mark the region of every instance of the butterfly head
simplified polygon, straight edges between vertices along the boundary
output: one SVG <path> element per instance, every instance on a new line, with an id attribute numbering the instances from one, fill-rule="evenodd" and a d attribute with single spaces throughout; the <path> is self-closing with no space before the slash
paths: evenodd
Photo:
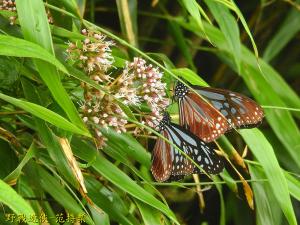
<path id="1" fill-rule="evenodd" d="M 182 83 L 178 81 L 175 87 L 174 95 L 174 99 L 177 100 L 184 97 L 188 91 L 188 87 L 186 86 Z"/>
<path id="2" fill-rule="evenodd" d="M 163 118 L 159 123 L 157 127 L 157 130 L 161 131 L 165 129 L 165 126 L 169 125 L 171 120 L 170 116 L 168 112 L 164 112 L 163 117 Z"/>

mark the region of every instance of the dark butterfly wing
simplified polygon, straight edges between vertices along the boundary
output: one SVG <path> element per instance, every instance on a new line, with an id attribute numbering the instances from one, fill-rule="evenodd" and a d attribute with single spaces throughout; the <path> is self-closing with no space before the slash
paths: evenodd
<path id="1" fill-rule="evenodd" d="M 223 170 L 223 166 L 222 162 L 221 157 L 216 154 L 212 146 L 207 144 L 199 139 L 198 137 L 187 130 L 175 124 L 171 123 L 165 126 L 165 129 L 160 133 L 171 142 L 181 149 L 195 162 L 205 171 L 210 174 L 215 174 L 219 173 Z M 194 173 L 199 173 L 200 171 L 194 164 L 194 163 L 174 147 L 160 138 L 156 142 L 153 152 L 152 165 L 151 170 L 154 177 L 157 181 L 162 182 L 172 179 L 172 180 L 176 180 L 181 179 L 185 176 Z"/>
<path id="2" fill-rule="evenodd" d="M 192 86 L 197 92 L 197 94 L 192 91 L 188 91 L 184 97 L 179 99 L 180 111 L 180 124 L 187 127 L 195 134 L 206 142 L 211 142 L 232 128 L 242 128 L 255 127 L 262 121 L 264 114 L 262 109 L 256 102 L 249 98 L 240 94 L 228 90 L 204 87 L 196 86 Z M 199 94 L 208 101 L 204 101 L 198 94 Z"/>

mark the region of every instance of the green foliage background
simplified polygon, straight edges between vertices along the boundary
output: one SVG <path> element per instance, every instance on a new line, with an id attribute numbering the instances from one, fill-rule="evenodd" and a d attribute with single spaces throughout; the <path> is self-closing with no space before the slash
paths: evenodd
<path id="1" fill-rule="evenodd" d="M 18 224 L 6 221 L 5 214 L 10 213 L 31 215 L 45 212 L 51 225 L 56 224 L 55 217 L 58 213 L 86 214 L 87 224 L 278 224 L 296 224 L 300 217 L 300 183 L 299 179 L 300 165 L 300 143 L 299 120 L 300 116 L 299 81 L 299 52 L 300 6 L 298 1 L 249 1 L 215 0 L 142 1 L 132 0 L 101 1 L 95 0 L 53 0 L 45 2 L 38 0 L 16 0 L 18 15 L 17 25 L 11 26 L 7 18 L 12 14 L 0 10 L 0 100 L 0 201 L 3 205 L 0 215 L 0 224 Z M 125 61 L 139 55 L 165 72 L 165 80 L 170 84 L 180 75 L 191 83 L 231 89 L 252 97 L 265 108 L 266 119 L 259 128 L 234 132 L 217 141 L 237 169 L 252 187 L 254 196 L 254 211 L 248 207 L 244 191 L 249 195 L 250 191 L 241 184 L 241 180 L 229 163 L 221 175 L 210 180 L 200 175 L 201 187 L 208 190 L 203 192 L 206 207 L 201 214 L 198 203 L 197 184 L 190 176 L 180 183 L 173 182 L 161 184 L 154 182 L 149 171 L 151 144 L 145 144 L 147 139 L 137 140 L 128 134 L 118 135 L 111 131 L 107 131 L 108 145 L 103 151 L 96 150 L 90 134 L 77 112 L 78 104 L 74 95 L 81 80 L 97 88 L 102 88 L 64 61 L 64 53 L 68 40 L 81 38 L 80 31 L 84 27 L 100 31 L 116 42 L 117 46 L 113 51 L 116 68 L 122 67 Z M 87 197 L 79 191 L 80 186 L 62 150 L 59 138 L 66 138 L 70 141 L 72 150 L 84 175 L 84 181 L 88 191 Z M 245 159 L 240 158 L 240 166 L 233 160 L 242 154 L 245 144 L 250 148 Z M 54 25 L 48 25 L 45 7 L 50 10 L 54 20 Z M 249 174 L 241 166 L 244 162 L 248 166 Z"/>

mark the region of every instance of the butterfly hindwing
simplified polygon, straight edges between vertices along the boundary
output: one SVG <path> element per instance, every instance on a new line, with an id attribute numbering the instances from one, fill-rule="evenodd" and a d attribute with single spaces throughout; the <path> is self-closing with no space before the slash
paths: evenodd
<path id="1" fill-rule="evenodd" d="M 180 153 L 181 157 L 185 158 L 186 162 L 186 167 L 192 170 L 186 170 L 187 174 L 198 173 L 202 171 L 199 168 L 195 166 L 195 163 L 203 169 L 206 173 L 213 174 L 217 174 L 222 171 L 224 166 L 221 158 L 214 150 L 214 145 L 206 143 L 198 138 L 198 137 L 189 131 L 184 129 L 184 130 L 179 126 L 173 123 L 172 129 L 174 129 L 181 138 L 182 136 L 182 142 L 180 147 L 194 162 L 194 163 L 185 157 Z M 174 167 L 177 166 L 175 159 Z"/>
<path id="2" fill-rule="evenodd" d="M 152 162 L 151 171 L 155 179 L 156 180 L 160 182 L 166 181 L 171 175 L 173 163 L 172 156 L 172 146 L 164 140 L 162 138 L 158 138 L 155 144 L 152 154 Z M 168 132 L 164 129 L 161 133 L 164 137 L 171 141 Z"/>

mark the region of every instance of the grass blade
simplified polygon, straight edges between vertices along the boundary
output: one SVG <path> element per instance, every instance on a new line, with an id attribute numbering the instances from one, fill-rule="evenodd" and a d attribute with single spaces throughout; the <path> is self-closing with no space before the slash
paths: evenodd
<path id="1" fill-rule="evenodd" d="M 49 52 L 54 55 L 54 52 L 51 34 L 44 6 L 43 1 L 39 0 L 16 0 L 17 6 L 18 15 L 23 34 L 25 39 L 38 44 L 43 47 Z M 66 113 L 72 122 L 83 130 L 87 130 L 77 111 L 75 107 L 69 97 L 60 80 L 60 76 L 58 72 L 55 67 L 50 64 L 40 60 L 34 59 L 34 62 L 41 77 L 51 92 L 54 98 L 61 107 Z"/>
<path id="2" fill-rule="evenodd" d="M 72 148 L 77 156 L 86 161 L 89 162 L 94 160 L 93 167 L 95 170 L 108 180 L 114 184 L 122 190 L 141 201 L 159 210 L 167 216 L 172 220 L 173 220 L 175 224 L 179 224 L 175 216 L 171 210 L 164 204 L 155 198 L 155 197 L 138 185 L 132 180 L 122 171 L 109 161 L 98 153 L 95 157 L 95 154 L 91 154 L 91 152 L 95 152 L 95 149 L 93 149 L 88 145 L 82 142 L 80 146 L 77 141 L 76 147 L 75 144 Z"/>
<path id="3" fill-rule="evenodd" d="M 250 130 L 241 130 L 240 132 L 247 144 L 250 148 L 252 152 L 260 163 L 265 173 L 270 185 L 274 195 L 286 218 L 291 225 L 296 225 L 297 223 L 295 215 L 293 209 L 289 193 L 287 182 L 285 177 L 280 167 L 275 155 L 272 147 L 265 137 L 257 128 Z"/>
<path id="4" fill-rule="evenodd" d="M 239 30 L 238 25 L 235 19 L 231 14 L 228 8 L 222 4 L 218 2 L 215 1 L 205 0 L 206 5 L 207 5 L 212 13 L 218 24 L 225 38 L 229 48 L 227 49 L 233 54 L 237 69 L 238 73 L 240 72 L 241 52 L 241 46 L 239 34 Z"/>
<path id="5" fill-rule="evenodd" d="M 39 59 L 46 61 L 57 67 L 60 70 L 65 73 L 69 73 L 68 72 L 64 66 L 51 54 L 50 53 L 40 46 L 34 43 L 21 39 L 13 37 L 12 36 L 0 35 L 0 55 L 8 56 L 23 57 L 27 57 Z"/>
<path id="6" fill-rule="evenodd" d="M 263 59 L 267 62 L 272 60 L 288 43 L 299 31 L 300 29 L 300 25 L 299 21 L 300 19 L 300 15 L 298 10 L 294 8 L 292 8 L 288 13 L 287 17 L 285 19 L 278 30 L 268 44 L 265 50 L 263 55 Z"/>
<path id="7" fill-rule="evenodd" d="M 63 117 L 46 108 L 36 104 L 29 102 L 17 99 L 0 93 L 0 99 L 1 99 L 10 103 L 36 116 L 37 117 L 42 119 L 58 127 L 59 128 L 69 131 L 73 133 L 79 134 L 90 137 L 90 134 L 85 131 L 82 130 L 67 120 Z"/>
<path id="8" fill-rule="evenodd" d="M 255 203 L 257 215 L 256 216 L 256 221 L 258 225 L 262 225 L 267 224 L 277 225 L 281 224 L 281 220 L 280 218 L 282 214 L 277 204 L 273 204 L 271 200 L 276 201 L 274 194 L 273 194 L 270 186 L 269 183 L 265 182 L 252 182 L 252 186 L 254 193 Z M 249 169 L 251 176 L 252 179 L 255 180 L 264 179 L 265 175 L 262 170 L 258 167 L 251 164 L 249 164 Z"/>
<path id="9" fill-rule="evenodd" d="M 18 215 L 20 215 L 25 214 L 28 219 L 31 216 L 29 215 L 34 215 L 35 213 L 29 204 L 13 189 L 7 184 L 4 181 L 0 180 L 0 202 L 4 203 L 6 205 L 10 208 Z M 29 222 L 28 224 L 33 225 L 36 223 Z"/>

